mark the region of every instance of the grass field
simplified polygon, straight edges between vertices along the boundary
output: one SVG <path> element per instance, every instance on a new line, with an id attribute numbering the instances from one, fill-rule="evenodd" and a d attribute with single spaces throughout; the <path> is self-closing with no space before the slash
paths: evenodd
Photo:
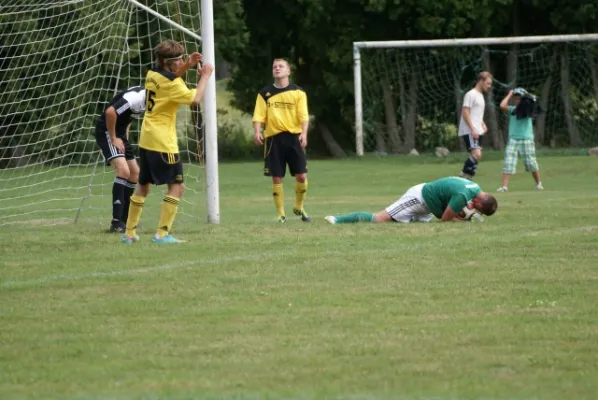
<path id="1" fill-rule="evenodd" d="M 546 191 L 536 192 L 530 175 L 521 172 L 513 178 L 509 193 L 498 193 L 499 211 L 484 223 L 327 225 L 324 215 L 354 211 L 376 211 L 390 204 L 411 185 L 458 172 L 460 163 L 429 158 L 394 158 L 311 162 L 307 209 L 315 218 L 310 225 L 292 218 L 284 225 L 276 225 L 268 180 L 260 175 L 260 163 L 221 165 L 221 225 L 208 227 L 182 216 L 177 225 L 188 244 L 160 247 L 150 243 L 160 195 L 157 190 L 146 210 L 141 244 L 122 246 L 117 237 L 104 233 L 106 219 L 84 218 L 80 223 L 41 228 L 28 223 L 0 227 L 0 305 L 0 398 L 111 399 L 533 399 L 596 399 L 598 391 L 598 159 L 589 157 L 540 157 Z M 500 160 L 481 162 L 478 182 L 490 192 L 500 185 Z M 294 193 L 289 179 L 286 186 L 287 213 L 291 210 Z"/>

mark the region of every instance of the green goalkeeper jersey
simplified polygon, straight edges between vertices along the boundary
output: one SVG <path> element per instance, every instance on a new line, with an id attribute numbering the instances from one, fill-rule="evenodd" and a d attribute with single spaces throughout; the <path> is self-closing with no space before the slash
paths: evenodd
<path id="1" fill-rule="evenodd" d="M 458 213 L 477 195 L 481 192 L 481 188 L 476 183 L 466 179 L 458 177 L 446 177 L 424 184 L 422 191 L 422 196 L 428 208 L 437 218 L 441 218 L 447 206 L 450 206 L 453 211 Z"/>

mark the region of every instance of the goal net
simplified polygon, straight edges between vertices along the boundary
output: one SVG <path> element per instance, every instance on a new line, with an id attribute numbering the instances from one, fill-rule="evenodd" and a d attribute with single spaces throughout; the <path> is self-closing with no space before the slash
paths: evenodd
<path id="1" fill-rule="evenodd" d="M 440 146 L 457 151 L 461 146 L 457 136 L 457 129 L 463 96 L 472 87 L 479 72 L 486 70 L 494 74 L 494 86 L 486 98 L 485 121 L 489 129 L 484 146 L 502 150 L 508 137 L 508 117 L 499 110 L 499 104 L 510 89 L 521 86 L 536 96 L 545 114 L 535 121 L 536 142 L 539 146 L 581 148 L 598 145 L 598 34 L 563 36 L 391 42 L 355 42 L 356 142 L 357 153 L 405 153 L 415 148 L 419 151 L 431 151 Z"/>
<path id="2" fill-rule="evenodd" d="M 153 14 L 128 1 L 117 0 L 87 1 L 72 0 L 46 1 L 29 0 L 2 4 L 0 8 L 0 72 L 2 83 L 0 94 L 0 226 L 15 223 L 46 225 L 83 220 L 108 226 L 111 216 L 111 192 L 115 174 L 105 163 L 94 138 L 95 122 L 112 97 L 120 90 L 143 84 L 145 74 L 154 63 L 153 49 L 161 40 L 174 39 L 184 44 L 188 53 L 201 50 L 200 11 L 199 0 L 153 0 L 144 2 Z M 202 112 L 180 106 L 177 117 L 178 140 L 185 171 L 186 194 L 180 204 L 176 227 L 205 219 L 206 209 L 204 154 L 204 135 Z M 156 202 L 156 206 L 146 207 L 143 218 L 156 222 L 161 196 L 156 194 L 148 198 L 148 203 Z M 131 125 L 130 140 L 136 150 L 142 120 L 136 120 Z M 183 78 L 191 88 L 197 81 L 197 71 L 189 70 Z M 186 33 L 159 17 L 156 13 L 185 28 Z"/>

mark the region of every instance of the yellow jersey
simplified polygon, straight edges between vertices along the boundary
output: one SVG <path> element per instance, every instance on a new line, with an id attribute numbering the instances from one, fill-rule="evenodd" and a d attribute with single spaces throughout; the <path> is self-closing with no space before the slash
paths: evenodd
<path id="1" fill-rule="evenodd" d="M 253 122 L 259 122 L 265 124 L 264 137 L 270 137 L 282 132 L 287 132 L 295 134 L 301 134 L 301 123 L 309 121 L 307 101 L 307 97 L 302 88 L 294 84 L 290 84 L 284 88 L 277 88 L 272 84 L 259 91 L 256 102 L 253 117 Z"/>
<path id="2" fill-rule="evenodd" d="M 190 105 L 195 98 L 196 90 L 187 88 L 182 78 L 178 77 L 173 73 L 157 68 L 153 68 L 147 73 L 145 82 L 146 96 L 146 109 L 141 129 L 139 145 L 143 149 L 160 152 L 175 154 L 179 152 L 176 128 L 176 115 L 178 106 L 182 104 Z"/>

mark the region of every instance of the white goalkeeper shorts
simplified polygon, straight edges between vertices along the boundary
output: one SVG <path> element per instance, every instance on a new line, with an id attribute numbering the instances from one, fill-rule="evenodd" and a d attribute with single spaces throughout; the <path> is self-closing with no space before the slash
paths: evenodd
<path id="1" fill-rule="evenodd" d="M 427 222 L 431 221 L 433 217 L 424 201 L 422 194 L 423 183 L 412 187 L 398 200 L 386 208 L 386 210 L 394 221 L 403 223 L 418 222 Z"/>

